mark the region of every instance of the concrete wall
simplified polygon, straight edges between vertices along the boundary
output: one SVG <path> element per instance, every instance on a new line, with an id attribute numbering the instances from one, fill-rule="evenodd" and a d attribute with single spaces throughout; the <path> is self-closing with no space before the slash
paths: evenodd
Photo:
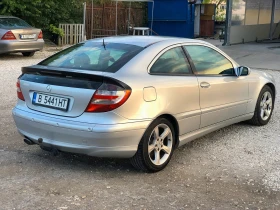
<path id="1" fill-rule="evenodd" d="M 230 44 L 235 44 L 242 43 L 244 38 L 244 42 L 249 42 L 256 41 L 256 39 L 260 40 L 269 39 L 270 28 L 270 24 L 262 24 L 260 25 L 250 25 L 232 26 L 231 29 L 230 40 Z M 274 35 L 274 38 L 278 38 L 280 34 L 280 24 L 279 24 Z M 274 24 L 273 27 L 273 31 L 275 30 L 276 24 Z"/>

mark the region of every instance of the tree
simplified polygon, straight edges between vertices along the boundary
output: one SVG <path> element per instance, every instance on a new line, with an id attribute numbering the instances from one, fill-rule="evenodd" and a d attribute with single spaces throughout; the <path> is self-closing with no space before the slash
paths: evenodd
<path id="1" fill-rule="evenodd" d="M 217 7 L 222 4 L 227 2 L 225 1 L 227 0 L 204 0 L 203 3 L 203 4 L 207 4 L 212 3 L 216 4 Z"/>
<path id="2" fill-rule="evenodd" d="M 48 28 L 50 24 L 58 25 L 60 23 L 81 23 L 83 16 L 83 1 L 79 0 L 2 0 L 0 3 L 0 15 L 11 15 L 16 16 L 25 20 L 30 24 L 37 27 L 41 28 L 46 29 Z"/>
<path id="3" fill-rule="evenodd" d="M 225 19 L 226 12 L 225 10 L 220 8 L 221 3 L 222 4 L 226 4 L 226 0 L 204 0 L 203 3 L 204 4 L 216 4 L 216 20 L 220 21 L 224 21 Z"/>

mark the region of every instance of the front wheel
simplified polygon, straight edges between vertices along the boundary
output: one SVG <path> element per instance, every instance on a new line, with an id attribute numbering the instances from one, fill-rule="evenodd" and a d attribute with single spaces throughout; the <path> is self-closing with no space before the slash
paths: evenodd
<path id="1" fill-rule="evenodd" d="M 261 91 L 257 102 L 253 118 L 250 120 L 248 122 L 254 125 L 261 126 L 265 125 L 270 121 L 274 107 L 274 96 L 273 92 L 269 86 L 264 86 L 264 87 Z"/>
<path id="2" fill-rule="evenodd" d="M 175 135 L 173 126 L 167 119 L 163 118 L 159 118 L 154 121 L 148 128 L 145 133 L 140 142 L 136 154 L 131 158 L 131 162 L 134 167 L 143 171 L 156 172 L 164 169 L 169 162 L 173 153 L 174 148 L 175 144 Z"/>

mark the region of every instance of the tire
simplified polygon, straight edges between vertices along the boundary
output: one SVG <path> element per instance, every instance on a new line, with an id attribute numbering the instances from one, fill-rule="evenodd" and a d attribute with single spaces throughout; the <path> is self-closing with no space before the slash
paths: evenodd
<path id="1" fill-rule="evenodd" d="M 158 118 L 150 125 L 144 134 L 139 144 L 138 149 L 135 155 L 131 159 L 131 164 L 136 168 L 140 170 L 151 172 L 157 172 L 165 168 L 169 162 L 172 156 L 175 146 L 175 134 L 173 126 L 167 119 L 163 118 Z M 163 133 L 168 135 L 162 135 Z"/>
<path id="2" fill-rule="evenodd" d="M 26 57 L 30 57 L 34 56 L 35 52 L 22 52 L 22 55 Z"/>
<path id="3" fill-rule="evenodd" d="M 263 126 L 267 124 L 270 120 L 273 112 L 274 106 L 274 100 L 275 100 L 273 91 L 272 90 L 269 86 L 264 86 L 259 95 L 256 106 L 253 118 L 250 120 L 248 122 L 253 125 L 259 126 Z M 269 101 L 269 97 L 270 99 L 272 101 Z M 265 104 L 264 102 L 265 100 Z"/>

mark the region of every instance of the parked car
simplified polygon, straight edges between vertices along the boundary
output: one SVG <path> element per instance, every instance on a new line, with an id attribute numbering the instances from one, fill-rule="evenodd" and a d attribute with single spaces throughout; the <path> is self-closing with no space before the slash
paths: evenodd
<path id="1" fill-rule="evenodd" d="M 24 21 L 16 17 L 8 16 L 0 16 L 0 54 L 7 53 L 21 52 L 25 56 L 33 56 L 36 51 L 42 50 L 44 45 L 43 34 L 41 30 L 34 28 Z"/>
<path id="2" fill-rule="evenodd" d="M 148 36 L 128 36 L 89 40 L 66 49 L 44 60 L 37 65 L 22 68 L 22 73 L 17 82 L 17 91 L 18 101 L 13 111 L 13 116 L 19 132 L 27 144 L 38 144 L 44 149 L 56 152 L 63 151 L 101 157 L 130 158 L 133 165 L 140 169 L 155 172 L 164 168 L 170 160 L 175 148 L 206 134 L 226 126 L 243 121 L 247 121 L 258 126 L 266 125 L 269 121 L 273 112 L 275 97 L 275 81 L 270 74 L 253 70 L 239 65 L 221 50 L 210 44 L 202 41 L 189 39 Z"/>

